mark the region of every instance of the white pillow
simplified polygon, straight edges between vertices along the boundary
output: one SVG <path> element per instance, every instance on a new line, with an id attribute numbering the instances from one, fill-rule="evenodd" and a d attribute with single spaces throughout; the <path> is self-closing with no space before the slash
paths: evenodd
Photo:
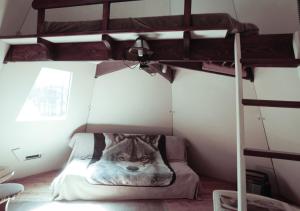
<path id="1" fill-rule="evenodd" d="M 70 141 L 69 146 L 73 149 L 69 159 L 69 162 L 74 159 L 91 159 L 93 155 L 94 151 L 94 134 L 92 133 L 77 133 L 75 134 L 74 134 Z"/>

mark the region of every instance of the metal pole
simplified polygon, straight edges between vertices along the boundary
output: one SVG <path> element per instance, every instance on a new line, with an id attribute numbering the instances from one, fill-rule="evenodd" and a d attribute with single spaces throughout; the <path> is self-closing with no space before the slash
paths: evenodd
<path id="1" fill-rule="evenodd" d="M 246 178 L 245 171 L 246 173 L 245 162 L 245 158 L 243 152 L 245 143 L 244 142 L 244 111 L 242 103 L 243 95 L 243 86 L 241 56 L 241 52 L 240 35 L 238 32 L 235 36 L 234 48 L 235 54 L 234 52 L 235 58 L 235 69 L 236 101 L 236 117 L 237 149 L 237 176 L 238 190 L 237 194 L 238 204 L 238 211 L 247 211 L 246 188 Z"/>

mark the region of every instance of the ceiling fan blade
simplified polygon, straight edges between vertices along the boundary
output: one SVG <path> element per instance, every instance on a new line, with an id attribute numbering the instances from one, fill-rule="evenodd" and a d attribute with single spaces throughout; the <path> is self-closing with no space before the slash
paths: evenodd
<path id="1" fill-rule="evenodd" d="M 147 72 L 151 74 L 152 73 L 159 73 L 161 71 L 162 67 L 162 65 L 156 62 L 152 62 L 148 65 L 149 67 L 149 71 Z"/>
<path id="2" fill-rule="evenodd" d="M 158 73 L 166 79 L 171 83 L 173 83 L 176 70 L 171 67 L 167 65 L 165 65 L 159 64 L 161 65 L 161 69 Z"/>
<path id="3" fill-rule="evenodd" d="M 164 77 L 166 79 L 170 82 L 172 83 L 174 79 L 174 72 L 175 70 L 167 65 L 158 63 L 159 62 L 153 62 L 149 64 L 148 63 L 148 68 L 146 68 L 143 70 L 152 75 L 152 74 L 157 73 Z"/>
<path id="4" fill-rule="evenodd" d="M 96 74 L 96 78 L 103 75 L 117 71 L 130 67 L 137 65 L 140 62 L 134 61 L 105 61 L 98 64 L 97 65 Z"/>

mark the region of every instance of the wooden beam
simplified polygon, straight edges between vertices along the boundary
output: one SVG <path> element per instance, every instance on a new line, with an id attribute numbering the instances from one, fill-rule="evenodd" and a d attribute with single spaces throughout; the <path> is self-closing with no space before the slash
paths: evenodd
<path id="1" fill-rule="evenodd" d="M 37 38 L 39 39 L 37 40 L 38 44 L 42 46 L 45 50 L 47 52 L 47 56 L 49 59 L 50 60 L 55 60 L 55 54 L 56 50 L 55 49 L 55 45 L 49 41 L 46 40 L 41 38 Z"/>
<path id="2" fill-rule="evenodd" d="M 37 23 L 37 35 L 41 34 L 42 33 L 45 20 L 45 9 L 40 9 L 38 10 Z"/>
<path id="3" fill-rule="evenodd" d="M 39 61 L 48 61 L 49 59 L 48 53 L 46 49 L 42 46 L 38 44 L 34 44 L 30 45 L 12 45 L 9 50 L 5 59 L 7 63 L 8 62 L 14 62 L 19 61 L 17 62 Z"/>
<path id="4" fill-rule="evenodd" d="M 287 160 L 300 161 L 300 154 L 298 153 L 293 153 L 277 151 L 264 150 L 260 149 L 245 149 L 244 151 L 244 155 L 249 156 L 262 157 L 267 158 L 280 159 Z"/>
<path id="5" fill-rule="evenodd" d="M 192 0 L 185 0 L 184 3 L 184 24 L 186 27 L 191 26 L 191 12 L 192 4 Z"/>
<path id="6" fill-rule="evenodd" d="M 235 77 L 235 73 L 234 68 L 222 68 L 222 70 L 216 65 L 215 64 L 215 68 L 207 69 L 203 68 L 203 63 L 205 63 L 206 62 L 190 61 L 186 60 L 188 61 L 172 61 L 174 62 L 168 61 L 160 61 L 160 63 L 168 65 L 173 67 L 186 68 L 184 69 L 196 70 L 198 71 L 211 73 L 221 75 Z M 251 78 L 248 74 L 247 71 L 243 71 L 242 75 L 243 79 L 251 80 Z"/>
<path id="7" fill-rule="evenodd" d="M 263 35 L 245 36 L 241 37 L 242 55 L 242 63 L 247 64 L 247 62 L 250 64 L 254 64 L 257 62 L 262 61 L 264 64 L 267 59 L 269 63 L 277 63 L 278 60 L 295 60 L 293 48 L 293 34 L 274 34 L 270 35 Z"/>
<path id="8" fill-rule="evenodd" d="M 189 31 L 185 31 L 184 34 L 184 59 L 189 59 L 190 57 L 190 47 L 191 39 L 191 35 Z"/>
<path id="9" fill-rule="evenodd" d="M 300 63 L 300 59 L 295 59 L 292 57 L 285 59 L 275 58 L 271 58 L 261 59 L 257 58 L 253 59 L 241 59 L 241 62 L 244 64 L 242 65 L 257 67 L 298 67 Z M 291 54 L 290 56 L 292 56 Z M 278 51 L 279 53 L 279 50 Z"/>
<path id="10" fill-rule="evenodd" d="M 114 53 L 113 49 L 114 49 L 116 44 L 115 40 L 108 35 L 102 35 L 102 39 L 103 43 L 107 49 L 107 55 L 108 53 L 107 57 L 111 59 L 113 58 L 113 51 Z"/>
<path id="11" fill-rule="evenodd" d="M 107 2 L 113 3 L 122 2 L 137 1 L 141 1 L 139 0 L 34 0 L 32 4 L 32 7 L 35 9 L 50 9 L 66 7 L 81 6 L 97 4 L 103 4 Z"/>
<path id="12" fill-rule="evenodd" d="M 254 106 L 271 107 L 289 108 L 300 108 L 300 102 L 296 101 L 283 101 L 265 100 L 247 99 L 243 99 L 242 101 L 243 105 L 250 106 Z"/>
<path id="13" fill-rule="evenodd" d="M 104 2 L 103 5 L 103 11 L 102 26 L 102 30 L 104 30 L 104 31 L 109 29 L 109 25 L 110 13 L 110 2 Z"/>
<path id="14" fill-rule="evenodd" d="M 195 64 L 188 64 L 191 66 L 195 66 L 197 70 L 203 66 L 198 64 L 200 63 L 209 61 L 216 62 L 222 62 L 224 61 L 233 62 L 233 38 L 228 38 L 224 39 L 207 39 L 191 40 L 190 47 L 190 56 L 189 60 L 184 60 L 185 56 L 184 46 L 182 40 L 147 40 L 152 51 L 155 52 L 151 60 L 165 62 L 184 62 L 187 66 L 186 62 L 199 62 Z M 246 66 L 260 62 L 260 66 L 273 66 L 275 61 L 282 57 L 285 58 L 286 65 L 292 64 L 295 65 L 300 65 L 300 60 L 295 60 L 292 45 L 292 36 L 283 35 L 279 36 L 269 35 L 263 35 L 259 36 L 241 37 L 241 41 L 247 48 L 242 46 L 242 53 L 243 57 L 242 62 L 252 60 L 251 64 Z M 112 58 L 115 60 L 135 60 L 126 54 L 129 49 L 134 43 L 134 41 L 115 41 L 111 57 L 109 56 L 107 48 L 105 44 L 106 40 L 103 42 L 77 43 L 56 43 L 56 61 L 74 61 L 78 60 L 82 61 L 87 60 L 108 60 Z M 46 59 L 41 57 L 44 53 L 41 52 L 40 47 L 33 44 L 34 45 L 11 45 L 9 52 L 11 55 L 7 57 L 7 61 L 15 62 L 20 61 L 37 61 Z M 278 48 L 276 42 L 281 43 L 286 43 L 279 48 Z M 290 40 L 286 38 L 290 36 Z"/>

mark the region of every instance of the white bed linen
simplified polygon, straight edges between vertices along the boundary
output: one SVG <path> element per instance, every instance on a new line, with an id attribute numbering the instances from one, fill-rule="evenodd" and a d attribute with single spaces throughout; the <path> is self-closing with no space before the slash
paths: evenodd
<path id="1" fill-rule="evenodd" d="M 167 187 L 139 187 L 117 186 L 93 185 L 88 183 L 86 179 L 85 180 L 86 167 L 89 163 L 89 160 L 80 160 L 76 159 L 71 161 L 59 176 L 53 181 L 52 186 L 53 196 L 55 200 L 119 200 L 142 199 L 159 199 L 182 198 L 194 199 L 197 194 L 197 190 L 199 183 L 199 177 L 189 168 L 185 162 L 171 162 L 170 165 L 176 173 L 176 179 L 174 183 Z"/>

